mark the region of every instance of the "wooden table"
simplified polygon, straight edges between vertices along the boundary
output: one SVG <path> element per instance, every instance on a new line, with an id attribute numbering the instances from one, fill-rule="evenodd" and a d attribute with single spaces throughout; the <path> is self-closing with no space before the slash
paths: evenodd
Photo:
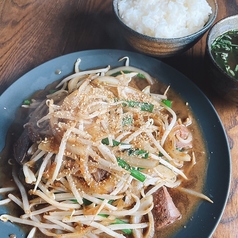
<path id="1" fill-rule="evenodd" d="M 112 0 L 14 0 L 0 0 L 0 94 L 10 85 L 25 73 L 44 62 L 59 56 L 72 52 L 90 49 L 99 49 L 110 48 L 132 50 L 118 33 L 117 27 L 117 23 L 112 13 Z M 223 123 L 229 138 L 233 167 L 231 188 L 227 206 L 220 222 L 213 236 L 214 238 L 223 237 L 238 237 L 238 172 L 238 163 L 237 159 L 238 155 L 238 110 L 237 106 L 225 102 L 220 98 L 213 94 L 207 87 L 206 81 L 209 79 L 203 70 L 204 66 L 203 62 L 206 34 L 194 47 L 184 54 L 178 57 L 162 60 L 177 69 L 197 84 L 207 95 L 215 107 Z M 238 10 L 238 0 L 217 0 L 219 8 L 217 20 L 230 15 L 237 14 Z"/>

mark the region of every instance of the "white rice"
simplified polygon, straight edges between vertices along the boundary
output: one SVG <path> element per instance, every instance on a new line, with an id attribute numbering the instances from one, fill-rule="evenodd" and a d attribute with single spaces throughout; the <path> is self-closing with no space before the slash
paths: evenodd
<path id="1" fill-rule="evenodd" d="M 211 8 L 206 0 L 118 0 L 119 15 L 124 23 L 133 29 L 140 33 L 154 37 L 167 38 L 175 38 L 184 36 L 192 34 L 199 30 L 205 25 L 209 18 L 209 16 L 212 12 Z"/>

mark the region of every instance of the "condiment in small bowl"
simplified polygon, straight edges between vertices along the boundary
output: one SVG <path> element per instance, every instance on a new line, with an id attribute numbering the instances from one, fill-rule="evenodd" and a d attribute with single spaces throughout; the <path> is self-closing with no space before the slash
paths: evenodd
<path id="1" fill-rule="evenodd" d="M 153 56 L 162 58 L 176 55 L 180 54 L 184 52 L 193 46 L 208 30 L 214 22 L 217 16 L 218 6 L 216 0 L 207 0 L 207 4 L 211 7 L 211 12 L 207 16 L 207 20 L 205 21 L 205 25 L 202 24 L 201 28 L 192 33 L 188 33 L 187 35 L 166 37 L 159 37 L 142 33 L 129 26 L 128 20 L 126 24 L 124 19 L 122 19 L 121 13 L 119 10 L 119 4 L 121 0 L 113 0 L 113 8 L 117 19 L 121 27 L 122 33 L 127 41 L 133 48 L 142 53 Z M 196 21 L 200 21 L 200 17 L 194 18 L 195 15 L 201 15 L 201 11 L 196 9 L 201 6 L 198 1 L 196 6 L 191 7 L 197 11 L 194 15 L 190 12 L 182 15 L 180 10 L 177 6 L 176 10 L 172 10 L 172 14 L 168 14 L 173 18 L 172 20 L 172 25 L 169 25 L 175 30 L 174 25 L 182 19 L 178 19 L 178 13 L 183 19 L 185 16 L 189 16 L 194 19 L 196 25 Z M 135 22 L 136 27 L 140 27 L 142 19 L 140 9 L 137 8 L 136 19 L 138 15 L 138 21 Z M 178 34 L 184 30 L 183 27 L 177 26 L 176 31 Z M 144 1 L 144 6 L 146 7 L 152 3 L 149 1 Z M 148 24 L 153 23 L 154 19 L 148 19 Z M 132 1 L 136 5 L 137 1 L 128 0 L 129 2 Z M 186 28 L 194 22 L 190 22 L 190 24 L 186 24 Z M 144 11 L 146 15 L 149 10 Z M 160 4 L 164 5 L 163 0 Z M 134 9 L 131 14 L 134 15 Z M 180 2 L 176 2 L 176 4 L 180 4 Z M 166 15 L 164 11 L 164 13 L 160 15 Z M 155 24 L 163 24 L 158 22 Z M 205 9 L 202 5 L 202 10 Z M 167 29 L 165 25 L 164 29 Z M 130 22 L 130 16 L 129 19 Z"/>
<path id="2" fill-rule="evenodd" d="M 219 96 L 228 100 L 234 102 L 238 104 L 238 15 L 234 15 L 225 18 L 217 22 L 210 30 L 207 36 L 205 62 L 207 70 L 210 76 L 209 84 Z"/>

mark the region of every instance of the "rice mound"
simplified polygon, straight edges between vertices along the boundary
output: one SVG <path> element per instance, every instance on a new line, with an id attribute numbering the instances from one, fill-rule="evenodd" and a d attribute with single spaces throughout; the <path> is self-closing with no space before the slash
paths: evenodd
<path id="1" fill-rule="evenodd" d="M 206 0 L 118 0 L 118 4 L 119 14 L 123 22 L 131 28 L 138 32 L 149 36 L 161 38 L 175 38 L 184 36 L 189 35 L 198 31 L 205 25 L 209 18 L 209 16 L 212 12 L 211 8 Z"/>

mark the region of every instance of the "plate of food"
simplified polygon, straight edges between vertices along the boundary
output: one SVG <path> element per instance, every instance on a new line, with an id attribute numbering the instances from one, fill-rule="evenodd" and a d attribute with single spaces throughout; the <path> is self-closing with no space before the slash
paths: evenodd
<path id="1" fill-rule="evenodd" d="M 219 222 L 226 204 L 230 185 L 231 160 L 227 138 L 220 119 L 211 103 L 197 86 L 182 74 L 161 61 L 141 54 L 119 50 L 90 50 L 65 55 L 42 64 L 21 77 L 0 96 L 1 125 L 0 132 L 0 223 L 1 237 L 147 237 L 210 237 Z"/>

